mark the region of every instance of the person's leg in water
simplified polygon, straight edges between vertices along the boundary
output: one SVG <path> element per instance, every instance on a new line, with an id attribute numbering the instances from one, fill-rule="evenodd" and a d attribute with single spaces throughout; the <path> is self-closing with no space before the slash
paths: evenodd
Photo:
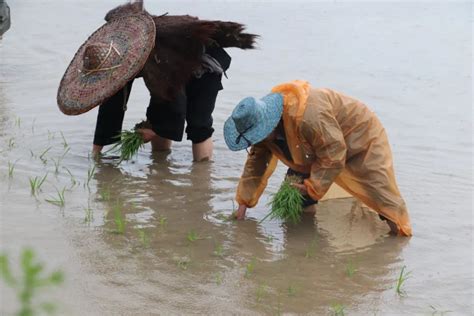
<path id="1" fill-rule="evenodd" d="M 194 79 L 187 85 L 187 105 L 186 118 L 187 126 L 186 128 L 187 138 L 192 141 L 193 159 L 195 162 L 211 160 L 213 155 L 213 146 L 212 135 L 214 131 L 212 113 L 215 107 L 216 100 L 218 93 L 222 88 L 221 79 L 222 75 L 213 73 L 207 73 L 198 78 Z"/>
<path id="2" fill-rule="evenodd" d="M 151 140 L 152 151 L 159 152 L 168 151 L 171 149 L 172 141 L 181 141 L 183 136 L 186 113 L 186 106 L 187 98 L 184 90 L 178 94 L 174 100 L 170 101 L 151 95 L 150 104 L 147 110 L 147 121 L 151 124 L 154 134 Z"/>
<path id="3" fill-rule="evenodd" d="M 317 205 L 318 201 L 313 199 L 308 195 L 304 195 L 303 198 L 304 198 L 303 203 L 304 212 L 309 213 L 315 213 L 315 208 L 311 206 Z M 304 179 L 305 179 L 309 178 L 310 174 L 305 174 L 294 170 L 290 168 L 288 168 L 285 178 L 290 177 L 297 177 L 301 178 L 301 182 L 299 183 L 303 183 Z"/>
<path id="4" fill-rule="evenodd" d="M 125 113 L 128 101 L 134 80 L 132 80 L 114 95 L 100 105 L 99 108 L 96 125 L 94 136 L 92 152 L 93 156 L 98 157 L 100 154 L 104 146 L 112 144 L 118 141 L 118 136 L 121 132 Z"/>

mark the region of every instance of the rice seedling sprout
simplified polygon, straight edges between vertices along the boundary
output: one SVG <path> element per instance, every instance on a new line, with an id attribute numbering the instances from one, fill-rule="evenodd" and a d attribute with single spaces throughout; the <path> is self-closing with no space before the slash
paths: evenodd
<path id="1" fill-rule="evenodd" d="M 116 228 L 114 231 L 114 233 L 119 234 L 124 234 L 126 224 L 122 214 L 120 205 L 117 204 L 114 208 L 114 221 Z"/>
<path id="2" fill-rule="evenodd" d="M 50 203 L 60 207 L 64 207 L 65 205 L 65 198 L 64 193 L 66 189 L 65 187 L 60 191 L 57 189 L 56 189 L 58 197 L 56 198 L 46 199 L 46 201 Z"/>
<path id="3" fill-rule="evenodd" d="M 267 292 L 267 290 L 265 284 L 260 284 L 257 289 L 256 292 L 256 300 L 257 302 L 261 302 Z"/>
<path id="4" fill-rule="evenodd" d="M 347 265 L 346 264 L 346 268 L 345 270 L 346 274 L 348 277 L 352 277 L 355 273 L 357 270 L 357 269 L 352 261 L 349 261 Z"/>
<path id="5" fill-rule="evenodd" d="M 305 252 L 305 258 L 310 259 L 308 258 L 312 258 L 315 254 L 316 250 L 317 240 L 315 236 L 311 241 Z"/>
<path id="6" fill-rule="evenodd" d="M 189 242 L 193 242 L 197 240 L 202 239 L 194 230 L 190 230 L 192 231 L 189 231 L 187 235 L 187 239 Z"/>
<path id="7" fill-rule="evenodd" d="M 93 166 L 88 169 L 87 176 L 87 180 L 85 184 L 85 186 L 89 187 L 90 182 L 92 179 L 94 175 L 96 167 L 94 164 Z"/>
<path id="8" fill-rule="evenodd" d="M 144 230 L 143 229 L 139 229 L 138 231 L 139 239 L 141 243 L 145 248 L 149 247 L 150 241 L 148 236 Z"/>
<path id="9" fill-rule="evenodd" d="M 452 313 L 452 311 L 448 310 L 440 310 L 436 307 L 432 305 L 430 305 L 431 310 L 432 308 L 432 314 L 430 315 L 435 316 L 443 316 L 448 313 Z"/>
<path id="10" fill-rule="evenodd" d="M 44 269 L 44 265 L 36 260 L 34 250 L 27 248 L 22 251 L 20 258 L 20 262 L 21 276 L 15 276 L 11 270 L 8 256 L 5 254 L 0 254 L 0 279 L 3 279 L 6 285 L 16 292 L 18 300 L 19 309 L 16 315 L 27 316 L 40 315 L 39 308 L 47 312 L 55 310 L 55 304 L 50 302 L 35 304 L 38 299 L 38 294 L 48 288 L 60 285 L 64 279 L 63 271 L 57 270 L 45 275 Z"/>
<path id="11" fill-rule="evenodd" d="M 39 157 L 41 161 L 45 164 L 46 164 L 47 160 L 45 157 L 46 153 L 53 147 L 49 147 L 47 148 L 41 153 Z"/>
<path id="12" fill-rule="evenodd" d="M 89 204 L 88 206 L 84 208 L 85 214 L 84 222 L 88 224 L 89 224 L 94 220 L 93 211 Z"/>
<path id="13" fill-rule="evenodd" d="M 11 179 L 13 176 L 14 171 L 15 167 L 16 164 L 18 160 L 17 161 L 13 163 L 9 162 L 8 163 L 8 177 Z"/>
<path id="14" fill-rule="evenodd" d="M 303 212 L 303 202 L 304 198 L 300 191 L 291 184 L 300 182 L 300 177 L 287 177 L 283 182 L 278 192 L 272 196 L 272 199 L 269 204 L 271 208 L 271 212 L 260 221 L 261 222 L 268 218 L 273 219 L 279 219 L 284 221 L 288 221 L 294 224 L 301 222 L 301 216 Z"/>
<path id="15" fill-rule="evenodd" d="M 406 266 L 403 266 L 397 280 L 396 288 L 396 292 L 400 297 L 406 296 L 406 291 L 402 288 L 406 280 L 410 277 L 411 273 L 411 271 L 409 272 L 405 272 Z"/>
<path id="16" fill-rule="evenodd" d="M 13 137 L 9 139 L 8 144 L 8 148 L 11 149 L 15 146 L 15 140 Z"/>
<path id="17" fill-rule="evenodd" d="M 215 278 L 216 282 L 217 285 L 221 285 L 223 281 L 223 278 L 222 273 L 219 272 L 215 274 Z"/>
<path id="18" fill-rule="evenodd" d="M 47 178 L 47 174 L 42 178 L 36 176 L 33 178 L 30 177 L 29 180 L 31 192 L 32 195 L 37 195 L 42 185 L 46 179 Z"/>
<path id="19" fill-rule="evenodd" d="M 214 256 L 216 256 L 222 258 L 223 256 L 224 249 L 222 244 L 217 244 L 219 245 L 216 245 L 214 250 L 213 252 Z"/>
<path id="20" fill-rule="evenodd" d="M 246 266 L 245 277 L 248 278 L 253 274 L 255 268 L 256 262 L 256 258 L 252 258 L 252 259 Z"/>
<path id="21" fill-rule="evenodd" d="M 60 134 L 62 138 L 63 142 L 63 144 L 62 142 L 64 148 L 68 148 L 69 146 L 62 131 L 61 130 Z"/>
<path id="22" fill-rule="evenodd" d="M 343 316 L 345 315 L 345 311 L 346 307 L 342 304 L 338 303 L 333 303 L 331 307 L 331 314 L 334 316 Z"/>

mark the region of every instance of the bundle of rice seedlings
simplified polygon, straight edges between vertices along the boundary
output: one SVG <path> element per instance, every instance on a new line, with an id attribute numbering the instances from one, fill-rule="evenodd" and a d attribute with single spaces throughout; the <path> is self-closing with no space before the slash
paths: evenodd
<path id="1" fill-rule="evenodd" d="M 303 212 L 303 202 L 304 198 L 300 191 L 291 184 L 294 183 L 302 183 L 301 178 L 297 177 L 287 177 L 283 182 L 278 192 L 274 194 L 270 203 L 269 204 L 271 207 L 271 211 L 262 221 L 269 217 L 271 219 L 279 219 L 285 221 L 289 221 L 295 224 L 301 222 L 301 216 Z"/>
<path id="2" fill-rule="evenodd" d="M 126 160 L 130 160 L 134 156 L 137 154 L 138 150 L 144 146 L 144 141 L 140 133 L 137 132 L 137 129 L 142 128 L 151 128 L 148 122 L 143 121 L 135 125 L 134 129 L 122 131 L 119 135 L 115 137 L 120 140 L 112 147 L 110 151 L 116 152 L 120 154 L 120 161 Z"/>

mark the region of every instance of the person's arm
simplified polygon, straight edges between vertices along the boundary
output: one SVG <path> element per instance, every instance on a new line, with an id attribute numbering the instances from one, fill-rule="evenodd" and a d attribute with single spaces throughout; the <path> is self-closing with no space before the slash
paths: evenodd
<path id="1" fill-rule="evenodd" d="M 308 193 L 312 199 L 319 200 L 325 195 L 331 185 L 340 173 L 345 168 L 346 152 L 346 145 L 342 131 L 336 119 L 330 110 L 320 112 L 314 124 L 306 123 L 302 126 L 302 136 L 311 146 L 316 157 L 315 161 L 311 167 L 310 177 L 304 181 Z"/>
<path id="2" fill-rule="evenodd" d="M 236 200 L 240 206 L 236 217 L 240 219 L 244 217 L 245 213 L 247 207 L 254 207 L 257 203 L 267 184 L 268 179 L 276 168 L 277 162 L 278 160 L 267 147 L 262 144 L 257 144 L 252 146 L 248 155 L 242 176 L 241 176 L 237 190 Z"/>

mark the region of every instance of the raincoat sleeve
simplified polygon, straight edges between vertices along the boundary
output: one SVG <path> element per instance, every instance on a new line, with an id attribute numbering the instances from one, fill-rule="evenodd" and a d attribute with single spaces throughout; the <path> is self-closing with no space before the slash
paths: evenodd
<path id="1" fill-rule="evenodd" d="M 319 200 L 325 195 L 331 185 L 340 173 L 345 168 L 346 150 L 346 145 L 342 131 L 337 121 L 329 107 L 318 114 L 314 122 L 303 122 L 301 129 L 302 137 L 311 147 L 315 156 L 315 161 L 311 166 L 310 177 L 304 181 L 308 193 L 312 199 Z"/>
<path id="2" fill-rule="evenodd" d="M 244 170 L 238 185 L 236 199 L 239 205 L 245 205 L 248 207 L 253 207 L 257 204 L 260 197 L 267 185 L 268 179 L 275 170 L 278 160 L 266 146 L 262 144 L 255 144 L 251 149 L 248 155 Z"/>

